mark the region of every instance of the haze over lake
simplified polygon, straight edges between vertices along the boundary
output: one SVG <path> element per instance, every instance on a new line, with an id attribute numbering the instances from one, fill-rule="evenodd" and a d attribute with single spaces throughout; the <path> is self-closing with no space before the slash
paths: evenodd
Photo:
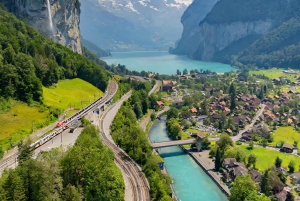
<path id="1" fill-rule="evenodd" d="M 175 74 L 178 68 L 181 72 L 186 68 L 188 71 L 196 69 L 210 70 L 214 72 L 220 72 L 220 73 L 232 71 L 236 70 L 229 65 L 220 63 L 212 62 L 206 62 L 194 60 L 189 59 L 185 56 L 174 55 L 170 54 L 166 51 L 136 51 L 134 52 L 112 52 L 112 57 L 105 57 L 101 58 L 109 64 L 109 65 L 114 64 L 116 65 L 121 64 L 125 65 L 129 70 L 133 70 L 140 71 L 144 70 L 161 74 L 166 74 L 170 75 Z"/>

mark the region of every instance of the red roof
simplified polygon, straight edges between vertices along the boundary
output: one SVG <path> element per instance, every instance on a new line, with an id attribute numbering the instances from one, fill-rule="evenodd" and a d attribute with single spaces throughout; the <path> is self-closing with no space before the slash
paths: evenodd
<path id="1" fill-rule="evenodd" d="M 192 107 L 189 111 L 193 113 L 197 113 L 197 109 L 193 107 L 193 109 Z"/>
<path id="2" fill-rule="evenodd" d="M 157 101 L 157 105 L 160 106 L 164 105 L 165 104 L 161 101 Z"/>

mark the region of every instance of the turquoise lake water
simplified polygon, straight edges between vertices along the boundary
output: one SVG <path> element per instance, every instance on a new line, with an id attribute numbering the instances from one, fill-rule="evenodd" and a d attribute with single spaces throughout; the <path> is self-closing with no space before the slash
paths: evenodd
<path id="1" fill-rule="evenodd" d="M 169 75 L 176 74 L 178 68 L 182 73 L 185 68 L 189 71 L 197 69 L 210 70 L 214 72 L 228 72 L 236 70 L 229 65 L 220 63 L 212 62 L 207 62 L 192 60 L 184 56 L 174 55 L 170 54 L 166 51 L 137 51 L 135 52 L 112 52 L 112 57 L 105 57 L 101 58 L 109 64 L 109 65 L 114 64 L 116 65 L 121 64 L 126 66 L 130 70 L 142 71 L 143 70 L 157 73 L 162 74 L 167 74 Z"/>
<path id="2" fill-rule="evenodd" d="M 202 169 L 189 155 L 182 151 L 181 147 L 175 146 L 174 147 L 162 148 L 158 150 L 162 158 L 164 159 L 166 168 L 170 176 L 173 178 L 174 182 L 172 185 L 178 200 L 185 201 L 228 201 L 227 197 L 225 195 L 214 182 Z M 155 123 L 151 128 L 149 134 L 150 141 L 153 142 L 170 141 L 167 135 L 165 121 L 161 120 Z"/>

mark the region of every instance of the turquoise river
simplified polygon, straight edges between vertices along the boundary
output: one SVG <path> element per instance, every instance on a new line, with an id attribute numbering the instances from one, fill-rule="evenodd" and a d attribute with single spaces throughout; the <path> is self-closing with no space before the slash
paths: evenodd
<path id="1" fill-rule="evenodd" d="M 173 146 L 175 147 L 162 148 L 158 150 L 161 157 L 164 159 L 166 168 L 170 176 L 173 178 L 174 182 L 172 185 L 175 193 L 178 199 L 182 201 L 227 201 L 227 197 L 222 192 L 219 188 L 214 182 L 195 161 L 178 146 Z M 153 142 L 169 141 L 170 140 L 167 135 L 166 126 L 164 120 L 160 120 L 155 123 L 151 128 L 149 134 L 150 141 Z"/>
<path id="2" fill-rule="evenodd" d="M 121 64 L 126 66 L 130 70 L 152 72 L 171 75 L 172 74 L 176 74 L 178 68 L 182 73 L 184 69 L 187 69 L 188 71 L 197 69 L 198 70 L 202 69 L 203 70 L 210 70 L 214 72 L 222 73 L 232 71 L 236 70 L 229 65 L 220 63 L 212 62 L 207 62 L 192 60 L 184 56 L 173 55 L 168 53 L 167 51 L 138 51 L 134 52 L 112 52 L 112 57 L 105 57 L 101 58 L 109 64 L 109 65 L 114 64 L 116 65 Z"/>

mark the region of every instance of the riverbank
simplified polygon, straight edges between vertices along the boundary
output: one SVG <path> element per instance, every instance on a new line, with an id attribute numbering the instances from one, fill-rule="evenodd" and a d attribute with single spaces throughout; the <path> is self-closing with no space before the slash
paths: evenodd
<path id="1" fill-rule="evenodd" d="M 207 174 L 219 187 L 228 197 L 230 195 L 230 191 L 228 187 L 221 181 L 221 175 L 217 172 L 214 171 L 214 163 L 208 160 L 207 159 L 206 154 L 208 157 L 208 152 L 209 151 L 199 152 L 190 152 L 190 151 L 185 149 L 186 151 L 197 163 Z M 202 156 L 202 154 L 205 154 L 205 156 Z M 201 155 L 201 156 L 199 155 L 200 153 Z M 206 152 L 207 152 L 207 153 L 203 153 Z"/>

